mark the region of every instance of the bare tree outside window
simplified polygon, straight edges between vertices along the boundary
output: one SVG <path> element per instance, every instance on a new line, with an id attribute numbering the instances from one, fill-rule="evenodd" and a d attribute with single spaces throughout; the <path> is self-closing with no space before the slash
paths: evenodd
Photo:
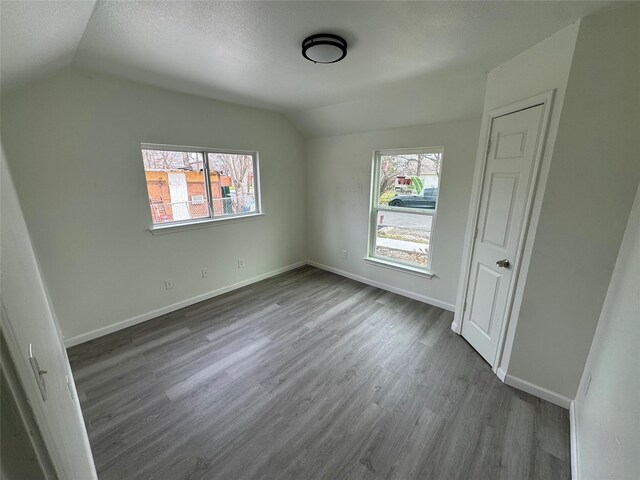
<path id="1" fill-rule="evenodd" d="M 381 156 L 380 184 L 379 191 L 381 197 L 387 197 L 392 196 L 396 193 L 395 189 L 398 177 L 407 177 L 405 178 L 419 177 L 427 175 L 435 175 L 439 177 L 441 169 L 442 153 L 413 153 L 402 155 L 385 155 Z M 423 192 L 414 192 L 420 194 Z"/>
<path id="2" fill-rule="evenodd" d="M 145 171 L 160 171 L 177 170 L 202 171 L 202 153 L 198 152 L 166 151 L 167 150 L 142 150 Z"/>
<path id="3" fill-rule="evenodd" d="M 218 153 L 209 153 L 208 156 L 209 167 L 211 171 L 216 171 L 231 178 L 233 189 L 231 199 L 231 203 L 234 213 L 239 213 L 245 211 L 251 211 L 255 209 L 255 198 L 253 190 L 253 157 L 249 155 Z"/>
<path id="4" fill-rule="evenodd" d="M 154 145 L 144 144 L 141 149 L 153 224 L 180 223 L 207 218 L 234 216 L 257 212 L 259 203 L 256 198 L 257 191 L 256 182 L 257 154 L 241 152 L 218 152 L 214 150 L 186 148 L 182 150 L 178 147 L 168 149 L 158 148 Z"/>
<path id="5" fill-rule="evenodd" d="M 372 185 L 373 205 L 369 256 L 399 264 L 428 270 L 431 266 L 433 226 L 436 215 L 443 153 L 441 148 L 430 148 L 422 150 L 390 151 L 377 153 L 374 160 L 377 182 Z"/>

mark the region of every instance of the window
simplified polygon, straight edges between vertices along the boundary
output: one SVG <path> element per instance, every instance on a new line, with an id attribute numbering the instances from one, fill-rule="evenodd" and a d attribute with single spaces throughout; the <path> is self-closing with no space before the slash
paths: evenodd
<path id="1" fill-rule="evenodd" d="M 199 223 L 208 219 L 220 219 L 260 213 L 260 204 L 258 186 L 257 152 L 243 152 L 143 144 L 142 152 L 149 202 L 153 225 L 162 225 Z"/>
<path id="2" fill-rule="evenodd" d="M 443 149 L 439 148 L 386 151 L 375 152 L 373 169 L 370 238 L 368 259 L 428 273 L 431 267 L 433 249 L 432 242 L 436 220 Z"/>

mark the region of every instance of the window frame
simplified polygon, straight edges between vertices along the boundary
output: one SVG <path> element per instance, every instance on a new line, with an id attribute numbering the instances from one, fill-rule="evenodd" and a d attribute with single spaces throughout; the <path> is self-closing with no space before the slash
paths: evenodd
<path id="1" fill-rule="evenodd" d="M 435 248 L 435 235 L 437 219 L 437 213 L 440 202 L 441 182 L 444 160 L 444 147 L 408 148 L 377 150 L 373 152 L 371 183 L 371 193 L 369 215 L 369 223 L 367 255 L 364 259 L 374 264 L 406 272 L 425 276 L 430 278 L 435 275 L 432 269 L 432 264 Z M 438 188 L 435 208 L 430 209 L 403 207 L 397 207 L 386 205 L 379 205 L 381 158 L 385 156 L 404 155 L 419 153 L 437 153 L 441 154 Z M 378 216 L 381 211 L 390 211 L 414 215 L 430 216 L 432 220 L 430 233 L 428 263 L 424 268 L 415 264 L 382 256 L 377 256 L 375 252 L 377 235 L 377 224 Z"/>
<path id="2" fill-rule="evenodd" d="M 153 233 L 163 233 L 170 231 L 201 227 L 221 222 L 229 222 L 248 219 L 263 216 L 260 184 L 259 161 L 259 152 L 252 150 L 224 149 L 218 148 L 146 143 L 140 143 L 140 150 L 141 158 L 143 150 L 153 150 L 203 153 L 203 167 L 205 190 L 204 201 L 207 205 L 209 216 L 192 219 L 160 223 L 153 223 L 153 216 L 149 205 L 149 212 L 151 216 L 151 225 L 148 229 Z M 210 171 L 208 157 L 208 153 L 247 155 L 252 156 L 253 172 L 253 189 L 255 200 L 255 211 L 215 216 L 210 181 Z M 143 158 L 143 172 L 145 171 Z"/>

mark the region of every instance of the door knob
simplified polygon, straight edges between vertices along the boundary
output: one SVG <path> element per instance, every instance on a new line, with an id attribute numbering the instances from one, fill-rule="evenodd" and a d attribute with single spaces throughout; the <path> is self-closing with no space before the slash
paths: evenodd
<path id="1" fill-rule="evenodd" d="M 497 260 L 496 265 L 499 267 L 504 268 L 508 268 L 510 267 L 510 263 L 508 259 L 503 259 L 498 261 Z"/>

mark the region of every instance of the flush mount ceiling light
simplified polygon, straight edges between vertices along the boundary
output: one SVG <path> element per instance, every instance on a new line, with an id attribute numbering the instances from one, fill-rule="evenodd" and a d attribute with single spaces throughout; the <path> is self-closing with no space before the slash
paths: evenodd
<path id="1" fill-rule="evenodd" d="M 335 34 L 323 34 L 310 35 L 302 43 L 302 55 L 307 59 L 315 63 L 321 63 L 326 64 L 335 63 L 343 59 L 347 54 L 347 43 L 345 39 Z"/>

